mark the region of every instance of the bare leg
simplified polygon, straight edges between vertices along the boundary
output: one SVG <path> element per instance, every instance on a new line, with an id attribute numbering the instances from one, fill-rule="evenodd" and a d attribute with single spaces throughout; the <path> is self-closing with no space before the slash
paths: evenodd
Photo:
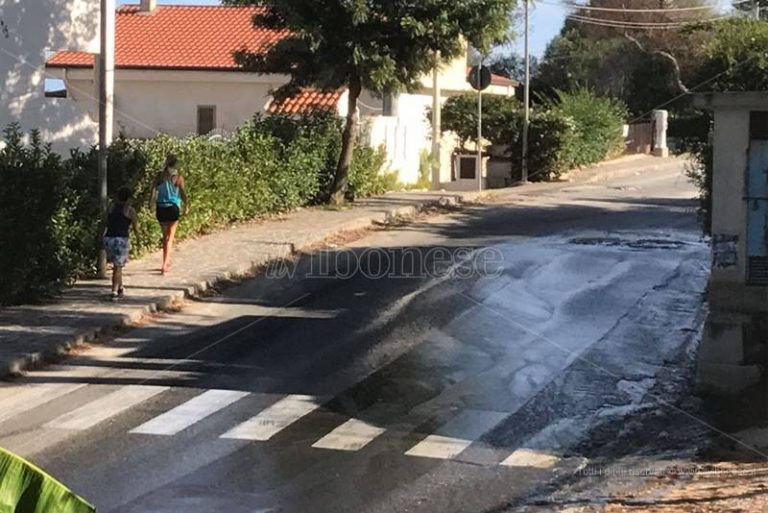
<path id="1" fill-rule="evenodd" d="M 162 273 L 167 273 L 170 268 L 170 262 L 176 230 L 178 225 L 177 221 L 164 224 L 164 244 Z"/>
<path id="2" fill-rule="evenodd" d="M 166 272 L 166 264 L 169 259 L 168 250 L 169 231 L 170 223 L 161 223 L 162 233 L 163 260 L 161 268 L 161 272 Z"/>
<path id="3" fill-rule="evenodd" d="M 122 281 L 122 267 L 113 266 L 112 283 L 112 293 L 117 293 L 121 285 Z"/>
<path id="4" fill-rule="evenodd" d="M 123 285 L 123 273 L 122 275 L 123 267 L 113 266 L 112 283 L 112 293 L 117 294 Z"/>

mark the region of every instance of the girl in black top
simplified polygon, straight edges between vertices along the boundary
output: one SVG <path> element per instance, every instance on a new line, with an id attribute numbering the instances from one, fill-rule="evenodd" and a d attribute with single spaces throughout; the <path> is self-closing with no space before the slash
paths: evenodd
<path id="1" fill-rule="evenodd" d="M 134 233 L 138 238 L 138 224 L 136 211 L 130 204 L 130 199 L 132 194 L 130 189 L 123 187 L 118 191 L 117 200 L 112 206 L 108 214 L 108 222 L 103 238 L 108 261 L 113 265 L 112 288 L 111 298 L 113 302 L 123 297 L 124 293 L 122 270 L 129 260 L 130 246 L 129 229 L 133 228 Z"/>

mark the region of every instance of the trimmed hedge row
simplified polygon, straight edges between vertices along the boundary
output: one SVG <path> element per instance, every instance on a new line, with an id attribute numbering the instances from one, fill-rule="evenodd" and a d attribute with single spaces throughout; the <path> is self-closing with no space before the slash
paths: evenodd
<path id="1" fill-rule="evenodd" d="M 338 119 L 328 116 L 314 116 L 301 119 L 259 116 L 229 136 L 211 139 L 202 137 L 179 138 L 163 136 L 147 140 L 118 140 L 109 149 L 109 196 L 123 186 L 131 186 L 139 215 L 140 236 L 132 241 L 134 257 L 156 249 L 161 239 L 160 229 L 149 203 L 154 179 L 169 152 L 176 155 L 190 195 L 190 211 L 178 228 L 179 239 L 208 233 L 223 226 L 248 220 L 270 213 L 286 212 L 302 206 L 321 203 L 327 199 L 341 145 L 341 126 Z M 78 277 L 94 274 L 100 244 L 101 227 L 98 195 L 97 150 L 73 151 L 67 159 L 55 154 L 35 131 L 26 136 L 15 124 L 5 129 L 5 147 L 0 150 L 0 248 L 0 305 L 33 302 L 55 293 Z M 392 175 L 381 173 L 386 157 L 384 150 L 358 146 L 353 158 L 348 199 L 381 193 L 394 186 Z"/>

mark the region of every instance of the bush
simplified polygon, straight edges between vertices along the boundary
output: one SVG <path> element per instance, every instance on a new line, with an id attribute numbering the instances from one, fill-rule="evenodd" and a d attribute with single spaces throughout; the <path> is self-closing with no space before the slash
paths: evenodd
<path id="1" fill-rule="evenodd" d="M 626 115 L 626 108 L 620 101 L 610 98 L 597 96 L 584 88 L 569 93 L 557 92 L 555 100 L 546 100 L 531 110 L 528 155 L 529 181 L 552 180 L 565 171 L 596 163 L 622 152 L 624 145 L 622 128 Z M 483 137 L 492 144 L 508 146 L 512 154 L 512 180 L 521 179 L 522 131 L 525 116 L 517 99 L 497 96 L 487 96 L 484 101 L 483 124 Z M 477 139 L 477 99 L 475 95 L 464 95 L 450 98 L 444 105 L 442 130 L 457 133 L 461 150 L 468 141 Z"/>
<path id="2" fill-rule="evenodd" d="M 335 171 L 341 144 L 340 122 L 329 115 L 296 119 L 277 117 L 258 117 L 229 136 L 212 139 L 201 137 L 178 138 L 163 136 L 147 140 L 117 140 L 109 149 L 109 195 L 124 185 L 132 188 L 139 217 L 139 236 L 132 241 L 133 257 L 158 248 L 162 233 L 149 204 L 155 179 L 168 153 L 176 154 L 190 194 L 190 210 L 179 227 L 179 239 L 207 233 L 225 225 L 249 220 L 268 213 L 283 212 L 322 201 L 327 196 Z M 55 293 L 78 277 L 94 273 L 102 231 L 98 184 L 98 153 L 96 149 L 72 152 L 67 160 L 55 155 L 34 131 L 27 144 L 17 125 L 5 130 L 6 147 L 0 151 L 0 260 L 3 272 L 0 282 L 0 303 L 7 304 L 33 301 Z M 348 195 L 350 199 L 381 193 L 397 187 L 395 174 L 381 173 L 387 157 L 384 150 L 358 146 L 354 151 Z"/>
<path id="3" fill-rule="evenodd" d="M 621 154 L 624 148 L 624 140 L 622 128 L 627 115 L 626 107 L 618 100 L 608 97 L 600 97 L 583 88 L 570 92 L 556 92 L 556 102 L 550 102 L 549 107 L 553 114 L 571 123 L 571 131 L 566 139 L 561 157 L 563 161 L 562 166 L 566 169 L 578 168 L 600 162 L 607 158 Z"/>
<path id="4" fill-rule="evenodd" d="M 43 143 L 37 131 L 31 132 L 28 143 L 17 125 L 11 125 L 4 132 L 5 147 L 0 152 L 0 231 L 2 235 L 0 257 L 1 278 L 0 283 L 0 305 L 31 301 L 54 292 L 71 281 L 80 270 L 77 247 L 94 243 L 87 240 L 90 232 L 84 225 L 88 221 L 74 216 L 80 199 L 70 186 L 71 173 L 60 157 L 52 152 L 50 146 Z"/>
<path id="5" fill-rule="evenodd" d="M 354 147 L 353 159 L 349 174 L 349 185 L 346 195 L 346 199 L 352 201 L 357 198 L 381 194 L 399 188 L 396 172 L 388 173 L 382 171 L 386 162 L 386 152 L 383 147 L 375 148 L 359 145 Z"/>
<path id="6" fill-rule="evenodd" d="M 554 180 L 569 169 L 567 161 L 564 156 L 567 150 L 568 141 L 573 137 L 573 122 L 569 119 L 560 116 L 553 112 L 544 110 L 545 111 L 533 111 L 530 118 L 529 131 L 528 160 L 528 180 L 533 182 Z M 522 137 L 517 137 L 512 148 L 513 153 L 512 162 L 512 180 L 522 180 Z"/>

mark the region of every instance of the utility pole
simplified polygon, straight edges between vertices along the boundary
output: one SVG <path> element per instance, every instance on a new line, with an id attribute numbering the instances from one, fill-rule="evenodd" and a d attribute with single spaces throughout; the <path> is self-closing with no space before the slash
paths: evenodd
<path id="1" fill-rule="evenodd" d="M 115 37 L 115 0 L 100 0 L 100 51 L 98 57 L 99 79 L 99 131 L 98 154 L 98 171 L 100 199 L 100 204 L 102 212 L 102 224 L 106 225 L 108 206 L 107 168 L 108 164 L 108 149 L 113 139 L 114 89 L 114 75 L 115 61 L 114 57 Z M 102 248 L 99 255 L 98 270 L 99 277 L 106 278 L 106 254 Z"/>
<path id="2" fill-rule="evenodd" d="M 759 21 L 760 19 L 760 0 L 753 0 L 754 19 Z"/>
<path id="3" fill-rule="evenodd" d="M 442 147 L 441 140 L 442 136 L 441 119 L 441 94 L 439 76 L 439 71 L 440 53 L 436 51 L 435 58 L 435 67 L 433 71 L 433 95 L 432 118 L 432 144 L 431 167 L 431 181 L 433 190 L 440 190 L 441 161 Z"/>
<path id="4" fill-rule="evenodd" d="M 522 183 L 528 182 L 528 142 L 530 119 L 530 63 L 529 40 L 529 0 L 524 0 L 524 48 L 525 66 L 524 89 L 524 118 L 522 138 L 522 146 L 521 179 Z"/>
<path id="5" fill-rule="evenodd" d="M 483 191 L 482 174 L 482 85 L 482 79 L 483 55 L 480 53 L 477 69 L 478 99 L 478 128 L 477 151 L 477 162 L 476 171 L 478 183 L 478 190 Z"/>

